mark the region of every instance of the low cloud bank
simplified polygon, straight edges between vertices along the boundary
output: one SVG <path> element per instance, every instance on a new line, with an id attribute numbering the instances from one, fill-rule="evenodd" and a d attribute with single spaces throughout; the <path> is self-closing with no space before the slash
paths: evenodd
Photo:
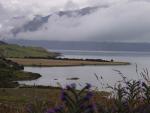
<path id="1" fill-rule="evenodd" d="M 96 0 L 95 1 L 94 3 L 94 0 L 92 6 L 98 4 L 99 8 L 98 10 L 94 11 L 91 13 L 84 15 L 83 15 L 76 13 L 72 13 L 72 16 L 69 16 L 65 15 L 61 16 L 56 13 L 53 13 L 53 15 L 49 17 L 48 21 L 35 31 L 30 31 L 20 32 L 14 37 L 14 35 L 12 34 L 10 29 L 16 28 L 20 28 L 26 23 L 32 20 L 33 18 L 34 17 L 26 18 L 22 17 L 18 17 L 17 22 L 15 18 L 13 22 L 13 23 L 6 26 L 12 26 L 12 27 L 4 31 L 6 32 L 7 30 L 7 36 L 1 28 L 6 29 L 6 27 L 2 27 L 2 23 L 0 23 L 0 29 L 1 37 L 5 37 L 28 39 L 33 39 L 38 40 L 36 39 L 53 40 L 62 40 L 69 41 L 67 40 L 84 41 L 125 41 L 132 42 L 130 41 L 137 42 L 150 42 L 150 14 L 149 16 L 150 8 L 150 2 L 146 0 L 122 0 L 122 2 L 121 2 L 117 0 L 109 0 L 109 2 L 103 2 L 103 0 L 100 2 L 96 2 Z M 78 6 L 72 2 L 68 2 L 67 6 L 66 4 L 66 8 L 70 9 L 72 6 L 75 10 Z M 90 0 L 87 2 L 91 4 L 91 1 Z M 103 6 L 108 6 L 106 7 L 101 7 Z"/>

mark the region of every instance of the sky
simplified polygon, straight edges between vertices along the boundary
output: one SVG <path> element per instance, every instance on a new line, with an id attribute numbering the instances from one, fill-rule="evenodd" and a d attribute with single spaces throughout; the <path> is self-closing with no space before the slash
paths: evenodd
<path id="1" fill-rule="evenodd" d="M 103 42 L 101 41 L 132 42 L 150 42 L 150 14 L 149 16 L 150 8 L 150 0 L 0 0 L 0 39 L 18 39 L 47 40 L 70 41 L 98 41 Z M 39 15 L 42 17 L 49 15 L 53 15 L 47 20 L 49 21 L 45 23 L 35 31 L 21 31 L 14 35 L 11 30 L 18 29 L 22 29 L 23 26 L 33 20 L 37 16 L 35 15 Z M 69 17 L 67 16 L 60 16 L 55 12 L 81 9 L 87 7 L 93 7 L 95 6 L 99 7 L 97 10 L 85 15 L 81 15 L 75 14 L 77 15 Z M 108 7 L 101 7 L 106 6 Z"/>

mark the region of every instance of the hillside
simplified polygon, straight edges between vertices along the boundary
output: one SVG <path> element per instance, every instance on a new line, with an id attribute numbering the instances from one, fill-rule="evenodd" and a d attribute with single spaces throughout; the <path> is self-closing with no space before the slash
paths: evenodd
<path id="1" fill-rule="evenodd" d="M 4 58 L 2 58 L 0 56 L 0 88 L 7 87 L 15 87 L 19 85 L 18 82 L 14 82 L 14 81 L 21 80 L 33 80 L 38 78 L 42 76 L 40 75 L 35 73 L 25 72 L 23 71 L 24 67 L 23 66 L 11 61 L 12 60 L 8 60 Z"/>
<path id="2" fill-rule="evenodd" d="M 6 60 L 5 58 L 1 58 L 0 56 L 0 68 L 2 69 L 3 68 L 8 69 L 12 70 L 10 69 L 17 70 L 23 70 L 24 69 L 23 65 L 20 65 L 10 60 Z"/>
<path id="3" fill-rule="evenodd" d="M 54 58 L 58 56 L 59 54 L 60 53 L 49 52 L 46 50 L 42 48 L 38 47 L 33 47 L 21 46 L 14 44 L 7 44 L 4 42 L 0 42 L 0 55 L 1 55 L 7 58 Z"/>

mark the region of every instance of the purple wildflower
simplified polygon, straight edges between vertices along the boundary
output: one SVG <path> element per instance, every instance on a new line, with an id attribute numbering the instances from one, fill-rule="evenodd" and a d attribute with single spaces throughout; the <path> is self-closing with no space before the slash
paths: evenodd
<path id="1" fill-rule="evenodd" d="M 95 104 L 91 104 L 87 106 L 87 108 L 90 112 L 90 113 L 94 112 L 95 108 Z"/>
<path id="2" fill-rule="evenodd" d="M 88 89 L 90 89 L 91 88 L 91 84 L 87 83 L 85 88 Z"/>
<path id="3" fill-rule="evenodd" d="M 61 96 L 62 97 L 60 97 L 62 101 L 66 101 L 66 99 L 67 93 L 63 90 L 62 89 Z"/>
<path id="4" fill-rule="evenodd" d="M 145 87 L 147 85 L 143 82 L 142 81 L 142 86 Z"/>
<path id="5" fill-rule="evenodd" d="M 80 107 L 81 109 L 85 109 L 87 107 L 83 104 L 81 104 Z"/>
<path id="6" fill-rule="evenodd" d="M 66 87 L 67 90 L 70 90 L 71 88 L 70 84 L 69 86 L 68 84 Z"/>
<path id="7" fill-rule="evenodd" d="M 76 84 L 74 83 L 70 85 L 71 87 L 71 88 L 75 89 L 76 88 Z"/>
<path id="8" fill-rule="evenodd" d="M 84 100 L 88 100 L 87 101 L 91 99 L 93 95 L 93 93 L 92 92 L 88 92 L 84 98 Z"/>
<path id="9" fill-rule="evenodd" d="M 33 111 L 32 104 L 27 105 L 27 109 L 26 107 L 27 112 L 32 113 Z"/>
<path id="10" fill-rule="evenodd" d="M 55 113 L 55 110 L 53 109 L 49 109 L 48 108 L 47 113 Z"/>
<path id="11" fill-rule="evenodd" d="M 56 113 L 61 111 L 63 108 L 62 106 L 57 106 L 59 107 L 54 108 L 54 110 Z"/>
<path id="12" fill-rule="evenodd" d="M 76 84 L 74 83 L 70 84 L 72 85 L 67 85 L 66 88 L 67 90 L 74 89 L 76 88 Z"/>

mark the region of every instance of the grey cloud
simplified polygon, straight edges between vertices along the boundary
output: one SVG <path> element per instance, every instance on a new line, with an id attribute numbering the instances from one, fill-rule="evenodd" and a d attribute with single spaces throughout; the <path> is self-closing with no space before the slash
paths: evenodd
<path id="1" fill-rule="evenodd" d="M 85 8 L 73 10 L 61 11 L 45 16 L 37 15 L 33 18 L 34 19 L 30 21 L 25 23 L 23 26 L 17 27 L 13 29 L 12 28 L 12 33 L 16 36 L 17 34 L 21 32 L 25 32 L 29 31 L 32 32 L 37 30 L 45 24 L 49 23 L 47 22 L 53 20 L 53 17 L 57 16 L 59 21 L 61 18 L 66 16 L 66 18 L 67 16 L 69 21 L 69 18 L 74 18 L 76 17 L 88 15 L 92 13 L 97 10 L 98 10 L 99 7 L 87 7 Z M 49 26 L 45 27 L 47 28 L 51 27 Z M 56 22 L 54 21 L 53 21 L 54 23 Z"/>
<path id="2" fill-rule="evenodd" d="M 14 25 L 16 30 L 18 29 L 18 31 L 13 31 L 16 35 L 17 34 L 15 38 L 33 39 L 60 40 L 70 40 L 97 41 L 149 41 L 150 43 L 150 18 L 149 14 L 150 10 L 150 2 L 149 2 L 145 0 L 124 0 L 120 1 L 116 0 L 109 0 L 109 2 L 107 2 L 103 0 L 96 2 L 93 3 L 94 7 L 95 5 L 100 7 L 98 10 L 91 12 L 83 13 L 84 11 L 79 10 L 67 11 L 61 11 L 45 16 L 41 16 L 37 18 L 35 18 L 30 21 L 28 20 L 23 22 L 20 18 L 21 23 L 22 21 L 22 26 L 17 27 L 19 26 Z M 43 21 L 46 16 L 48 18 L 44 21 Z M 88 10 L 84 7 L 85 12 Z M 67 7 L 73 7 L 71 5 Z M 18 22 L 13 22 L 16 23 Z"/>
<path id="3" fill-rule="evenodd" d="M 70 10 L 79 9 L 79 5 L 71 0 L 68 0 L 64 7 L 64 10 Z"/>

